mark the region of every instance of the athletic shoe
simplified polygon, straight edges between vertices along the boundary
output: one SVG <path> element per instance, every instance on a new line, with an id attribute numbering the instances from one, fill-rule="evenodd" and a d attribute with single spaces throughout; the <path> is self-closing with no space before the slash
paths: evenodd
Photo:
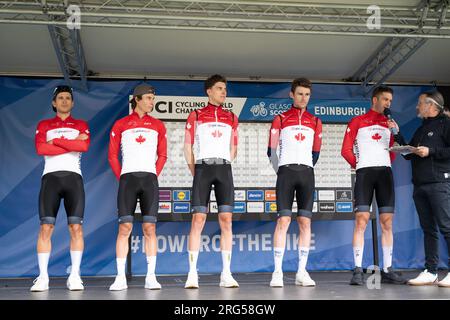
<path id="1" fill-rule="evenodd" d="M 445 287 L 450 288 L 450 274 L 449 272 L 445 278 L 438 282 L 438 286 L 441 287 Z"/>
<path id="2" fill-rule="evenodd" d="M 270 287 L 282 287 L 284 286 L 283 279 L 283 272 L 279 271 L 280 272 L 273 272 L 272 274 L 272 278 L 270 282 Z"/>
<path id="3" fill-rule="evenodd" d="M 189 271 L 187 280 L 185 284 L 185 289 L 197 289 L 199 288 L 198 279 L 198 274 L 193 272 L 190 272 Z"/>
<path id="4" fill-rule="evenodd" d="M 350 282 L 350 285 L 363 285 L 364 283 L 364 276 L 363 271 L 361 267 L 355 267 L 352 278 Z"/>
<path id="5" fill-rule="evenodd" d="M 382 283 L 399 284 L 406 284 L 407 280 L 403 277 L 401 273 L 397 272 L 395 272 L 391 267 L 388 268 L 388 272 L 384 272 L 384 270 L 381 270 L 381 281 Z"/>
<path id="6" fill-rule="evenodd" d="M 222 271 L 220 278 L 220 282 L 219 286 L 221 287 L 232 288 L 238 288 L 239 286 L 239 285 L 235 279 L 233 278 L 231 273 L 223 273 Z"/>
<path id="7" fill-rule="evenodd" d="M 127 280 L 125 275 L 116 275 L 114 283 L 110 286 L 109 290 L 112 291 L 119 291 L 124 290 L 128 288 L 127 284 Z"/>
<path id="8" fill-rule="evenodd" d="M 49 278 L 47 277 L 43 277 L 39 276 L 33 281 L 33 285 L 30 289 L 31 292 L 40 292 L 49 290 Z"/>
<path id="9" fill-rule="evenodd" d="M 67 280 L 66 285 L 69 290 L 74 291 L 79 291 L 84 290 L 83 282 L 82 281 L 79 275 L 70 275 Z"/>
<path id="10" fill-rule="evenodd" d="M 155 274 L 150 274 L 152 275 L 147 275 L 145 279 L 145 288 L 148 289 L 153 290 L 157 290 L 161 289 L 161 285 L 157 280 Z"/>
<path id="11" fill-rule="evenodd" d="M 430 273 L 427 269 L 422 272 L 416 278 L 408 280 L 408 284 L 411 285 L 417 286 L 428 285 L 433 285 L 437 283 L 438 281 L 438 275 L 436 274 Z"/>
<path id="12" fill-rule="evenodd" d="M 315 281 L 311 279 L 311 278 L 306 270 L 299 272 L 297 272 L 295 280 L 295 284 L 300 286 L 309 287 L 314 286 L 316 285 Z"/>

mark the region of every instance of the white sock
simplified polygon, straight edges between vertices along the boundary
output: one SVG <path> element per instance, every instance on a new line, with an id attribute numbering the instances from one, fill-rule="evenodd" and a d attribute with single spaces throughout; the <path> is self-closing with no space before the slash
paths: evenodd
<path id="1" fill-rule="evenodd" d="M 298 253 L 299 257 L 298 272 L 302 272 L 306 271 L 306 266 L 308 258 L 309 252 L 309 247 L 299 247 L 299 249 Z"/>
<path id="2" fill-rule="evenodd" d="M 285 249 L 280 247 L 274 247 L 273 251 L 274 257 L 274 266 L 275 264 L 274 272 L 282 272 L 282 265 L 284 253 Z"/>
<path id="3" fill-rule="evenodd" d="M 223 268 L 222 273 L 231 273 L 230 269 L 231 261 L 231 251 L 227 251 L 223 250 L 221 251 L 222 255 L 222 260 Z"/>
<path id="4" fill-rule="evenodd" d="M 125 270 L 126 262 L 126 258 L 116 258 L 117 270 L 117 275 L 120 276 L 125 276 Z"/>
<path id="5" fill-rule="evenodd" d="M 189 273 L 197 273 L 197 261 L 199 253 L 199 251 L 188 251 L 189 267 Z"/>
<path id="6" fill-rule="evenodd" d="M 148 256 L 146 257 L 147 263 L 147 276 L 155 274 L 156 262 L 156 256 Z"/>
<path id="7" fill-rule="evenodd" d="M 70 275 L 80 275 L 80 266 L 82 258 L 83 251 L 70 251 L 71 261 L 71 271 Z"/>
<path id="8" fill-rule="evenodd" d="M 353 253 L 354 257 L 355 267 L 362 267 L 363 251 L 364 247 L 353 247 Z"/>
<path id="9" fill-rule="evenodd" d="M 47 267 L 48 269 L 48 264 L 49 260 L 50 252 L 46 253 L 38 253 L 38 262 L 40 274 L 39 275 L 40 277 L 44 277 L 48 278 L 48 272 Z"/>
<path id="10" fill-rule="evenodd" d="M 384 272 L 388 272 L 387 268 L 392 266 L 392 257 L 393 247 L 391 246 L 384 246 L 382 247 L 383 255 L 383 270 Z"/>

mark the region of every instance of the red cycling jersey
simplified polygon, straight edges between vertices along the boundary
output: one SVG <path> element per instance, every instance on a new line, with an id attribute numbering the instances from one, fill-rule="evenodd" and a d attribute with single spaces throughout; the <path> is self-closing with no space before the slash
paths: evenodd
<path id="1" fill-rule="evenodd" d="M 81 153 L 88 151 L 90 140 L 90 135 L 88 125 L 85 121 L 75 119 L 70 116 L 63 120 L 57 116 L 54 118 L 43 120 L 38 124 L 35 137 L 35 145 L 37 154 L 45 156 L 45 163 L 43 175 L 50 172 L 61 171 L 70 171 L 75 172 L 81 175 L 80 163 Z M 85 140 L 74 140 L 81 134 L 86 134 L 89 138 Z M 52 144 L 47 143 L 52 140 Z"/>
<path id="2" fill-rule="evenodd" d="M 291 107 L 289 110 L 274 118 L 270 131 L 269 142 L 269 149 L 276 150 L 279 146 L 279 159 L 278 166 L 289 164 L 301 164 L 313 167 L 313 152 L 320 153 L 322 138 L 322 123 L 320 119 L 314 116 L 305 110 L 303 114 L 299 108 Z"/>
<path id="3" fill-rule="evenodd" d="M 121 174 L 132 172 L 150 172 L 159 175 L 162 170 L 167 159 L 167 146 L 166 129 L 162 121 L 148 115 L 144 115 L 141 119 L 135 110 L 133 113 L 115 122 L 111 131 L 108 156 L 108 160 L 115 175 L 119 179 Z M 120 146 L 122 150 L 122 167 L 118 159 L 118 155 Z"/>
<path id="4" fill-rule="evenodd" d="M 342 145 L 341 154 L 352 167 L 358 169 L 366 167 L 370 167 L 385 166 L 390 167 L 395 158 L 395 154 L 387 149 L 394 144 L 394 138 L 388 127 L 387 121 L 387 117 L 371 109 L 365 114 L 355 117 L 349 122 Z"/>
<path id="5" fill-rule="evenodd" d="M 220 106 L 209 104 L 207 107 L 191 112 L 187 120 L 185 130 L 185 143 L 193 145 L 196 140 L 198 147 L 198 152 L 197 159 L 220 158 L 231 162 L 230 147 L 231 144 L 238 145 L 238 135 L 237 131 L 238 125 L 238 118 L 234 113 L 225 110 Z"/>

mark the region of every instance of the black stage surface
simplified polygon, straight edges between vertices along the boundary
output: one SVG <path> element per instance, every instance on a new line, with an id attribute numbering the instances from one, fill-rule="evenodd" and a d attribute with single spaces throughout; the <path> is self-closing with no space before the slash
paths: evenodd
<path id="1" fill-rule="evenodd" d="M 316 287 L 302 287 L 294 285 L 295 273 L 284 273 L 284 288 L 271 288 L 269 284 L 271 277 L 271 273 L 234 274 L 235 279 L 240 283 L 240 288 L 219 288 L 219 274 L 200 274 L 199 281 L 200 289 L 184 289 L 185 275 L 158 276 L 158 280 L 162 286 L 162 290 L 150 290 L 144 289 L 144 276 L 134 276 L 128 283 L 128 289 L 120 292 L 110 292 L 108 289 L 115 277 L 83 277 L 85 291 L 69 291 L 65 285 L 66 278 L 50 278 L 50 290 L 46 292 L 29 292 L 33 279 L 29 278 L 13 279 L 0 279 L 0 300 L 188 300 L 192 301 L 199 300 L 305 300 L 419 300 L 423 299 L 442 300 L 450 300 L 450 288 L 443 288 L 436 286 L 416 286 L 387 284 L 381 283 L 379 288 L 370 289 L 366 286 L 350 286 L 348 283 L 351 277 L 351 271 L 342 271 L 330 272 L 310 272 L 311 277 L 316 281 Z M 420 271 L 407 270 L 402 272 L 407 279 L 414 278 Z M 445 276 L 445 272 L 440 272 L 439 280 Z"/>

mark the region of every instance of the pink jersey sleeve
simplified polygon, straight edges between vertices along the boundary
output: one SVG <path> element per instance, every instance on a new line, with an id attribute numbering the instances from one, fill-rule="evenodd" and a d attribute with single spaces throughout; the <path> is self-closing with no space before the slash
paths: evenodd
<path id="1" fill-rule="evenodd" d="M 280 116 L 275 116 L 272 122 L 269 135 L 268 148 L 271 149 L 277 149 L 279 143 L 279 139 L 281 128 L 281 121 Z"/>

